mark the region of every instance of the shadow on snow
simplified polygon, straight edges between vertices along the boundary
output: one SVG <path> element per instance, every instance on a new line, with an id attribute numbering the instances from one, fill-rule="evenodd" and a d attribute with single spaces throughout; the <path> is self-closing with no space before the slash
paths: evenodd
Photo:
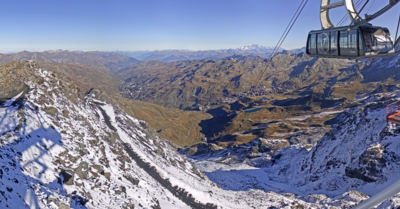
<path id="1" fill-rule="evenodd" d="M 42 204 L 46 205 L 51 202 L 47 202 L 52 191 L 62 196 L 62 199 L 66 200 L 65 196 L 71 197 L 72 205 L 78 208 L 85 208 L 87 200 L 75 194 L 69 195 L 63 188 L 63 179 L 61 174 L 55 172 L 48 164 L 52 164 L 51 152 L 55 152 L 57 148 L 63 150 L 62 136 L 53 127 L 46 123 L 42 115 L 37 111 L 37 107 L 25 101 L 19 101 L 7 107 L 0 106 L 0 123 L 0 131 L 2 143 L 6 143 L 0 149 L 0 204 L 1 208 L 40 208 L 39 199 L 42 200 Z M 61 203 L 54 201 L 56 205 Z M 18 114 L 18 119 L 14 116 Z"/>

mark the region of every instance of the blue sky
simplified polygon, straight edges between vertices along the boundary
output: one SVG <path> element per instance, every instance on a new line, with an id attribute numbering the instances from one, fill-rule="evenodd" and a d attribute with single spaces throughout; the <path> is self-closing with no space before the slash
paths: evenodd
<path id="1" fill-rule="evenodd" d="M 2 29 L 0 33 L 0 52 L 39 51 L 60 49 L 69 50 L 105 50 L 109 51 L 118 50 L 149 50 L 178 49 L 201 50 L 235 48 L 256 43 L 266 46 L 274 46 L 279 38 L 302 0 L 100 0 L 8 0 L 0 2 L 0 24 Z M 319 14 L 320 0 L 310 0 L 282 47 L 288 49 L 298 48 L 304 46 L 307 33 L 311 30 L 320 29 Z M 394 35 L 400 8 L 398 4 L 396 7 L 372 23 L 388 27 Z M 344 7 L 333 10 L 332 15 L 333 23 L 337 23 L 345 13 Z M 389 1 L 375 0 L 374 4 L 369 13 L 379 9 Z M 369 9 L 368 5 L 365 10 Z"/>

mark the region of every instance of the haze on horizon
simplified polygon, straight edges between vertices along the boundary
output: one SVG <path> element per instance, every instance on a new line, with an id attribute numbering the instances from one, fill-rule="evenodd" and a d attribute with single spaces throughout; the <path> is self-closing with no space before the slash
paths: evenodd
<path id="1" fill-rule="evenodd" d="M 236 48 L 257 43 L 263 46 L 275 46 L 301 1 L 291 1 L 287 0 L 277 1 L 255 0 L 248 1 L 240 0 L 220 0 L 216 1 L 208 0 L 171 0 L 167 1 L 155 0 L 141 1 L 137 0 L 101 1 L 88 0 L 82 1 L 76 0 L 62 1 L 40 0 L 35 1 L 23 0 L 3 1 L 0 7 L 0 21 L 3 29 L 0 35 L 0 52 L 37 51 L 55 50 L 60 49 L 67 50 L 96 51 L 128 51 L 178 49 L 193 50 L 210 50 Z M 320 29 L 319 12 L 320 0 L 310 0 L 281 48 L 288 49 L 300 48 L 304 46 L 307 35 L 310 30 Z M 399 7 L 398 6 L 373 22 L 373 24 L 388 27 L 394 35 L 395 32 Z M 369 14 L 379 9 L 387 3 L 386 1 L 377 1 L 365 9 Z M 345 13 L 343 8 L 338 8 L 332 12 L 333 22 L 338 23 Z"/>

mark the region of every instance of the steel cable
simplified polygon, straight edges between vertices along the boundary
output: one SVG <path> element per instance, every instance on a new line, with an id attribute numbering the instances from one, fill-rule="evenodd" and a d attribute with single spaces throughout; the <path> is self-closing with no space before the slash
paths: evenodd
<path id="1" fill-rule="evenodd" d="M 272 57 L 274 56 L 277 51 L 278 53 L 279 48 L 278 46 L 284 36 L 285 33 L 287 33 L 287 31 L 295 18 L 297 13 L 298 13 L 300 9 L 302 4 L 303 4 L 305 0 L 302 0 L 301 4 L 300 5 L 297 9 L 289 23 L 279 40 L 277 44 L 274 48 L 271 54 L 271 58 Z M 257 85 L 259 81 L 261 76 L 264 73 L 260 73 L 262 74 L 257 78 L 256 82 L 256 86 Z M 252 85 L 251 89 L 251 91 L 253 87 Z M 268 58 L 267 61 L 268 63 Z"/>
<path id="2" fill-rule="evenodd" d="M 297 10 L 288 25 L 286 29 L 282 35 L 275 48 L 268 62 L 268 59 L 265 67 L 261 72 L 259 76 L 256 81 L 255 85 L 252 86 L 251 90 L 253 90 L 253 86 L 255 88 L 258 84 L 266 70 L 267 70 L 268 66 L 272 60 L 273 57 L 278 50 L 281 46 L 292 28 L 308 2 L 308 0 L 303 0 L 299 6 Z M 300 12 L 299 10 L 300 8 Z"/>
<path id="3" fill-rule="evenodd" d="M 375 2 L 375 0 L 373 0 L 372 4 L 371 5 L 367 11 L 366 13 L 368 13 L 374 4 Z"/>
<path id="4" fill-rule="evenodd" d="M 340 26 L 341 26 L 349 19 L 348 14 L 345 14 L 342 19 L 341 19 L 337 25 Z M 364 0 L 358 0 L 355 5 L 356 8 L 359 7 Z"/>
<path id="5" fill-rule="evenodd" d="M 368 3 L 370 0 L 367 0 L 364 4 L 363 6 L 360 10 L 360 11 L 356 13 L 359 18 L 361 18 L 360 15 L 362 11 Z M 351 23 L 348 25 L 352 25 L 356 19 L 353 19 Z"/>

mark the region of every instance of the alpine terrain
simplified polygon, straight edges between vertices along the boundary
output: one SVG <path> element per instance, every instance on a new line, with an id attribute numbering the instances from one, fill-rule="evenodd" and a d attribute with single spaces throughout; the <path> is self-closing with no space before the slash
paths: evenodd
<path id="1" fill-rule="evenodd" d="M 30 0 L 2 1 L 0 8 L 0 18 L 3 30 L 0 36 L 0 209 L 372 209 L 400 209 L 400 19 L 394 7 L 399 6 L 400 0 L 371 1 L 363 0 L 281 1 L 192 1 L 188 0 L 158 1 L 47 1 L 43 4 Z"/>
<path id="2" fill-rule="evenodd" d="M 198 60 L 204 59 L 206 58 L 216 60 L 225 59 L 228 57 L 236 55 L 247 55 L 260 56 L 265 58 L 270 57 L 275 47 L 268 47 L 262 46 L 258 44 L 253 44 L 251 45 L 244 46 L 234 49 L 207 50 L 198 51 L 182 50 L 167 50 L 145 51 L 115 51 L 115 53 L 128 56 L 142 61 L 149 60 L 159 60 L 165 62 L 191 60 L 197 59 Z M 280 48 L 278 51 L 282 51 L 284 49 Z M 296 49 L 297 51 L 302 49 Z"/>
<path id="3" fill-rule="evenodd" d="M 182 156 L 178 154 L 168 141 L 158 137 L 156 132 L 144 121 L 138 120 L 130 116 L 120 108 L 116 102 L 99 89 L 92 89 L 85 93 L 80 92 L 78 87 L 71 79 L 50 69 L 44 69 L 33 61 L 17 61 L 1 66 L 1 76 L 8 79 L 1 79 L 1 118 L 0 122 L 1 142 L 0 156 L 1 160 L 0 178 L 2 179 L 0 189 L 0 204 L 2 208 L 218 208 L 281 207 L 296 206 L 309 208 L 318 205 L 302 199 L 298 196 L 291 196 L 254 189 L 247 191 L 225 190 L 212 181 Z"/>
<path id="4" fill-rule="evenodd" d="M 400 130 L 388 127 L 386 120 L 386 105 L 395 101 L 400 94 L 400 87 L 397 83 L 398 57 L 364 61 L 357 63 L 307 57 L 302 53 L 283 52 L 272 59 L 273 67 L 268 67 L 263 83 L 250 92 L 245 91 L 257 73 L 248 70 L 263 65 L 264 59 L 246 55 L 239 55 L 244 59 L 232 58 L 218 61 L 202 60 L 171 62 L 145 61 L 117 70 L 111 65 L 90 63 L 106 63 L 101 55 L 89 63 L 80 58 L 66 63 L 38 59 L 34 61 L 27 57 L 15 62 L 15 57 L 0 67 L 0 123 L 0 179 L 0 208 L 348 208 L 356 205 L 399 179 L 400 163 L 399 147 Z M 381 204 L 377 208 L 400 207 L 399 194 Z M 59 52 L 52 59 L 68 54 L 79 57 L 79 52 Z M 173 96 L 177 89 L 187 96 Z M 121 60 L 128 59 L 119 54 Z"/>

